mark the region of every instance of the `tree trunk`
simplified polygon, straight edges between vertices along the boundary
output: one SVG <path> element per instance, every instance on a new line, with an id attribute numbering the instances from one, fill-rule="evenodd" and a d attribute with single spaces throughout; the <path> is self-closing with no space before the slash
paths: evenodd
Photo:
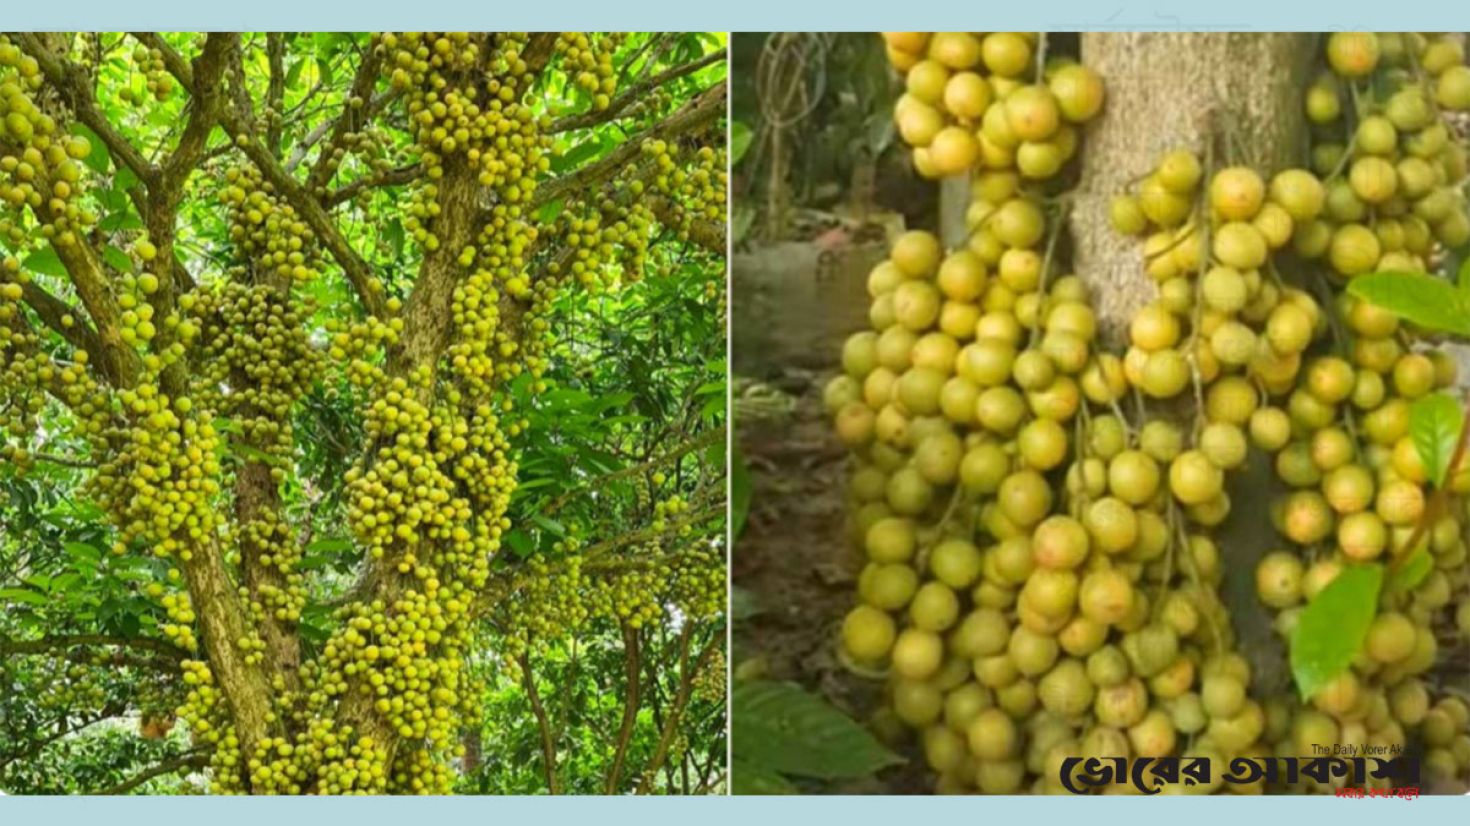
<path id="1" fill-rule="evenodd" d="M 1193 149 L 1203 157 L 1208 144 L 1220 150 L 1214 157 L 1249 164 L 1267 172 L 1305 164 L 1307 131 L 1301 103 L 1316 35 L 1297 33 L 1207 33 L 1084 33 L 1081 38 L 1081 59 L 1104 79 L 1107 98 L 1102 115 L 1087 130 L 1082 139 L 1082 169 L 1070 221 L 1074 253 L 1073 268 L 1091 288 L 1103 341 L 1112 348 L 1124 341 L 1129 318 L 1156 293 L 1144 270 L 1141 244 L 1112 230 L 1108 218 L 1108 202 L 1150 172 L 1162 153 L 1177 148 Z"/>
<path id="2" fill-rule="evenodd" d="M 1087 33 L 1081 39 L 1081 61 L 1101 74 L 1108 94 L 1103 113 L 1082 138 L 1081 174 L 1070 219 L 1074 271 L 1090 286 L 1102 345 L 1118 353 L 1127 345 L 1129 319 L 1158 292 L 1145 272 L 1141 241 L 1118 234 L 1109 223 L 1109 201 L 1134 187 L 1166 151 L 1184 147 L 1212 160 L 1215 168 L 1239 163 L 1254 167 L 1265 176 L 1285 168 L 1306 165 L 1308 132 L 1301 98 L 1316 45 L 1316 35 L 1293 33 L 1210 33 Z M 1288 678 L 1285 650 L 1255 594 L 1254 571 L 1260 558 L 1280 542 L 1269 521 L 1260 518 L 1281 488 L 1267 455 L 1253 449 L 1246 467 L 1230 475 L 1227 487 L 1233 512 L 1214 535 L 1225 556 L 1221 598 L 1230 610 L 1232 630 L 1251 664 L 1255 689 L 1270 693 L 1285 689 Z"/>

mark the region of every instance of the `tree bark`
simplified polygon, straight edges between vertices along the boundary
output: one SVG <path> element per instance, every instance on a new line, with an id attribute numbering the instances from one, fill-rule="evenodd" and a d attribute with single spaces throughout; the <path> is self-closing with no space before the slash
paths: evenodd
<path id="1" fill-rule="evenodd" d="M 1141 242 L 1113 231 L 1108 216 L 1110 199 L 1134 187 L 1169 149 L 1188 148 L 1218 168 L 1233 164 L 1248 164 L 1264 175 L 1308 164 L 1308 132 L 1302 106 L 1317 35 L 1298 33 L 1209 33 L 1086 33 L 1081 38 L 1081 60 L 1100 74 L 1108 91 L 1104 111 L 1082 138 L 1080 178 L 1070 216 L 1074 271 L 1090 286 L 1102 345 L 1118 353 L 1127 345 L 1128 323 L 1137 310 L 1156 296 L 1157 289 L 1145 272 Z M 1230 610 L 1232 631 L 1252 665 L 1255 686 L 1268 692 L 1282 689 L 1287 679 L 1284 648 L 1256 597 L 1253 573 L 1259 559 L 1280 541 L 1268 520 L 1259 519 L 1279 489 L 1268 455 L 1253 450 L 1247 466 L 1229 476 L 1227 489 L 1232 501 L 1232 515 L 1216 530 L 1216 540 L 1227 556 L 1220 597 Z"/>
<path id="2" fill-rule="evenodd" d="M 1214 157 L 1249 164 L 1267 173 L 1305 164 L 1307 131 L 1300 97 L 1307 83 L 1315 35 L 1299 33 L 1105 33 L 1083 33 L 1080 58 L 1104 79 L 1107 97 L 1103 112 L 1082 137 L 1081 174 L 1070 219 L 1074 270 L 1091 288 L 1103 342 L 1112 347 L 1124 341 L 1129 318 L 1156 293 L 1145 272 L 1141 244 L 1112 230 L 1108 218 L 1108 202 L 1148 174 L 1164 151 L 1189 148 L 1202 155 L 1211 143 L 1223 151 Z"/>

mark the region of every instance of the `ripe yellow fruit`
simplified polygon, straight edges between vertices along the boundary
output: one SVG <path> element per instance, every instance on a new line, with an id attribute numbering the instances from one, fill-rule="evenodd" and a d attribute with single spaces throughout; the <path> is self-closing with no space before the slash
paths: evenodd
<path id="1" fill-rule="evenodd" d="M 944 646 L 943 640 L 935 633 L 915 628 L 908 628 L 900 632 L 892 645 L 891 658 L 895 672 L 906 679 L 918 681 L 927 679 L 937 672 L 943 660 Z"/>
<path id="2" fill-rule="evenodd" d="M 892 618 L 882 610 L 869 606 L 857 606 L 845 617 L 842 628 L 842 639 L 846 651 L 858 661 L 879 662 L 886 658 L 893 647 L 897 634 Z"/>
<path id="3" fill-rule="evenodd" d="M 938 240 L 932 233 L 916 230 L 903 233 L 894 243 L 890 255 L 890 260 L 909 278 L 921 278 L 931 276 L 939 264 L 942 250 Z"/>
<path id="4" fill-rule="evenodd" d="M 1030 248 L 1037 244 L 1045 230 L 1045 220 L 1040 208 L 1035 202 L 1025 198 L 1013 198 L 1000 206 L 990 218 L 989 227 L 997 239 L 1009 247 L 1016 248 Z"/>
<path id="5" fill-rule="evenodd" d="M 1247 221 L 1254 217 L 1265 199 L 1265 184 L 1254 170 L 1246 167 L 1229 167 L 1216 173 L 1210 184 L 1210 203 L 1215 212 L 1230 221 Z"/>
<path id="6" fill-rule="evenodd" d="M 981 43 L 972 35 L 966 32 L 937 32 L 931 35 L 928 45 L 928 56 L 949 68 L 959 70 L 965 70 L 977 66 L 981 59 Z"/>
<path id="7" fill-rule="evenodd" d="M 1357 159 L 1350 169 L 1349 180 L 1354 193 L 1365 202 L 1372 204 L 1380 204 L 1387 201 L 1395 195 L 1398 189 L 1398 176 L 1394 165 L 1383 158 L 1369 156 Z"/>
<path id="8" fill-rule="evenodd" d="M 1100 77 L 1088 67 L 1075 63 L 1064 66 L 1053 73 L 1047 83 L 1064 118 L 1072 123 L 1084 123 L 1096 116 L 1103 106 L 1105 93 L 1104 86 Z M 1441 88 L 1445 84 L 1441 78 Z"/>
<path id="9" fill-rule="evenodd" d="M 904 97 L 895 109 L 895 119 L 898 130 L 904 141 L 910 145 L 919 148 L 928 147 L 934 138 L 945 126 L 943 115 L 933 106 L 911 97 Z"/>
<path id="10" fill-rule="evenodd" d="M 1184 196 L 1192 196 L 1202 176 L 1203 171 L 1199 159 L 1192 151 L 1185 149 L 1175 149 L 1163 155 L 1154 171 L 1154 177 L 1170 192 Z"/>
<path id="11" fill-rule="evenodd" d="M 880 34 L 888 47 L 912 54 L 921 54 L 925 49 L 930 37 L 929 33 L 921 32 L 884 32 Z"/>
<path id="12" fill-rule="evenodd" d="M 1061 113 L 1055 98 L 1046 86 L 1025 86 L 1013 92 L 1003 101 L 1007 122 L 1014 134 L 1022 141 L 1045 141 L 1055 134 L 1060 124 Z"/>
<path id="13" fill-rule="evenodd" d="M 1188 217 L 1192 209 L 1192 202 L 1187 196 L 1173 191 L 1156 175 L 1150 175 L 1141 182 L 1138 193 L 1139 207 L 1148 219 L 1161 227 L 1171 228 L 1179 225 Z"/>
<path id="14" fill-rule="evenodd" d="M 1335 32 L 1329 36 L 1327 47 L 1327 55 L 1329 63 L 1335 72 L 1346 77 L 1363 77 L 1372 72 L 1379 62 L 1379 44 L 1377 34 L 1370 32 Z"/>
<path id="15" fill-rule="evenodd" d="M 1470 110 L 1470 67 L 1460 65 L 1449 68 L 1439 76 L 1436 86 L 1436 101 L 1441 108 L 1459 112 Z"/>
<path id="16" fill-rule="evenodd" d="M 949 78 L 943 90 L 942 99 L 945 108 L 950 114 L 964 122 L 977 122 L 983 115 L 994 99 L 993 91 L 984 77 L 972 71 L 960 71 Z"/>
<path id="17" fill-rule="evenodd" d="M 1328 254 L 1329 260 L 1336 271 L 1343 276 L 1351 276 L 1371 271 L 1375 268 L 1381 255 L 1381 245 L 1376 235 L 1366 227 L 1359 224 L 1351 223 L 1340 227 L 1333 234 Z"/>
<path id="18" fill-rule="evenodd" d="M 1171 462 L 1169 474 L 1170 489 L 1177 499 L 1187 505 L 1196 505 L 1215 499 L 1223 489 L 1224 478 L 1221 469 L 1209 461 L 1202 451 L 1190 450 L 1182 453 Z"/>
<path id="19" fill-rule="evenodd" d="M 1007 78 L 1019 76 L 1030 67 L 1032 56 L 1032 48 L 1030 43 L 1021 33 L 1007 32 L 993 32 L 985 36 L 981 44 L 982 58 L 985 65 L 992 73 Z"/>
<path id="20" fill-rule="evenodd" d="M 950 77 L 949 69 L 936 60 L 921 60 L 910 69 L 905 77 L 905 87 L 909 95 L 926 104 L 937 105 L 941 100 Z"/>
<path id="21" fill-rule="evenodd" d="M 1241 221 L 1232 221 L 1217 228 L 1212 243 L 1212 251 L 1215 258 L 1224 265 L 1240 271 L 1254 270 L 1262 266 L 1266 261 L 1269 251 L 1265 238 L 1254 225 Z"/>
<path id="22" fill-rule="evenodd" d="M 1325 191 L 1321 183 L 1312 173 L 1302 169 L 1287 169 L 1273 177 L 1270 187 L 1270 199 L 1286 210 L 1293 220 L 1299 222 L 1311 221 L 1321 213 L 1325 202 Z"/>
<path id="23" fill-rule="evenodd" d="M 968 171 L 974 164 L 979 155 L 980 147 L 974 136 L 969 130 L 959 126 L 948 126 L 936 133 L 928 146 L 928 157 L 933 170 L 933 177 L 951 177 Z"/>

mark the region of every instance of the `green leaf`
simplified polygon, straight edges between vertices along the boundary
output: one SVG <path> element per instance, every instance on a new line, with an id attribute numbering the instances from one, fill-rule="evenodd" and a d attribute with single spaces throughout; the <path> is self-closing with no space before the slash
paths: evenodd
<path id="1" fill-rule="evenodd" d="M 98 225 L 100 229 L 110 232 L 125 230 L 141 229 L 143 225 L 141 219 L 128 208 L 124 208 L 110 214 L 103 218 Z"/>
<path id="2" fill-rule="evenodd" d="M 753 487 L 748 467 L 744 461 L 738 442 L 732 444 L 730 463 L 730 484 L 731 494 L 730 502 L 732 522 L 732 536 L 738 538 L 742 534 L 748 515 L 752 499 Z"/>
<path id="3" fill-rule="evenodd" d="M 401 221 L 395 219 L 388 222 L 384 230 L 384 237 L 396 256 L 402 254 L 403 247 L 406 233 Z"/>
<path id="4" fill-rule="evenodd" d="M 730 162 L 732 166 L 738 164 L 747 152 L 753 140 L 753 132 L 749 126 L 743 122 L 737 120 L 730 123 Z"/>
<path id="5" fill-rule="evenodd" d="M 563 211 L 565 206 L 565 200 L 561 198 L 557 198 L 547 202 L 540 207 L 535 214 L 537 221 L 544 224 L 550 223 L 556 219 Z"/>
<path id="6" fill-rule="evenodd" d="M 114 245 L 107 245 L 103 252 L 103 258 L 106 263 L 114 269 L 121 272 L 128 273 L 132 273 L 132 262 L 129 256 L 122 250 Z"/>
<path id="7" fill-rule="evenodd" d="M 798 794 L 798 790 L 788 781 L 778 773 L 736 758 L 732 766 L 732 792 L 737 795 L 791 795 Z"/>
<path id="8" fill-rule="evenodd" d="M 562 523 L 541 514 L 536 514 L 531 517 L 533 522 L 544 529 L 560 537 L 564 537 L 568 534 L 566 528 Z"/>
<path id="9" fill-rule="evenodd" d="M 1460 264 L 1457 276 L 1457 283 L 1461 291 L 1470 291 L 1470 255 L 1466 255 Z"/>
<path id="10" fill-rule="evenodd" d="M 275 466 L 283 464 L 282 458 L 267 453 L 249 445 L 232 441 L 228 444 L 231 452 L 245 459 L 265 465 Z"/>
<path id="11" fill-rule="evenodd" d="M 67 271 L 54 248 L 48 245 L 27 257 L 22 263 L 23 267 L 32 271 L 52 276 L 63 277 L 67 276 Z"/>
<path id="12" fill-rule="evenodd" d="M 608 147 L 601 136 L 594 135 L 566 152 L 552 158 L 551 162 L 552 170 L 558 172 L 575 169 L 583 164 L 596 158 L 604 153 Z"/>
<path id="13" fill-rule="evenodd" d="M 903 762 L 900 758 L 882 746 L 867 730 L 821 699 L 790 682 L 751 681 L 735 684 L 731 703 L 732 743 L 737 759 L 766 772 L 828 780 L 865 777 L 885 767 Z"/>
<path id="14" fill-rule="evenodd" d="M 1389 311 L 1414 324 L 1429 330 L 1470 337 L 1470 293 L 1459 290 L 1447 281 L 1423 274 L 1402 272 L 1380 272 L 1360 275 L 1350 281 L 1347 289 L 1349 293 L 1376 306 Z"/>
<path id="15" fill-rule="evenodd" d="M 1424 581 L 1434 567 L 1434 560 L 1427 548 L 1422 545 L 1410 553 L 1409 557 L 1402 562 L 1390 568 L 1389 575 L 1384 587 L 1386 594 L 1399 594 L 1411 591 Z"/>
<path id="16" fill-rule="evenodd" d="M 513 530 L 505 534 L 505 538 L 507 543 L 518 556 L 523 558 L 527 556 L 534 550 L 534 546 L 530 538 L 524 531 Z"/>
<path id="17" fill-rule="evenodd" d="M 324 538 L 315 540 L 305 546 L 305 552 L 309 554 L 336 553 L 352 550 L 353 544 L 351 538 Z"/>
<path id="18" fill-rule="evenodd" d="M 75 560 L 96 563 L 102 559 L 102 551 L 89 543 L 77 542 L 67 542 L 63 544 L 63 549 Z"/>
<path id="19" fill-rule="evenodd" d="M 1302 612 L 1290 640 L 1290 660 L 1293 676 L 1301 697 L 1308 701 L 1323 687 L 1345 671 L 1360 651 L 1375 615 L 1384 573 L 1381 565 L 1349 565 L 1312 599 Z"/>
<path id="20" fill-rule="evenodd" d="M 1437 487 L 1442 486 L 1454 454 L 1464 422 L 1464 413 L 1457 401 L 1445 393 L 1433 393 L 1417 399 L 1410 408 L 1410 434 L 1417 453 L 1429 479 Z"/>
<path id="21" fill-rule="evenodd" d="M 9 602 L 19 604 L 28 604 L 38 606 L 44 606 L 49 604 L 49 598 L 44 595 L 27 589 L 17 588 L 0 589 L 0 602 Z"/>
<path id="22" fill-rule="evenodd" d="M 79 122 L 73 122 L 68 129 L 72 134 L 81 136 L 87 139 L 90 145 L 89 155 L 82 159 L 85 164 L 99 174 L 106 174 L 109 168 L 110 156 L 105 143 L 87 126 Z"/>

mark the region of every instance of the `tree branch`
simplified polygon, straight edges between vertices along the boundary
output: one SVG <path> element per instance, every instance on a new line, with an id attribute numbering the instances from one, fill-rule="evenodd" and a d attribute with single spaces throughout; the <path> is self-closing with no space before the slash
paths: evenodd
<path id="1" fill-rule="evenodd" d="M 185 659 L 186 652 L 163 640 L 144 637 L 135 638 L 100 634 L 54 634 L 31 640 L 20 640 L 0 638 L 0 653 L 15 654 L 47 654 L 56 650 L 78 646 L 112 646 L 136 649 L 162 655 L 177 660 Z"/>
<path id="2" fill-rule="evenodd" d="M 284 61 L 285 45 L 284 32 L 266 32 L 266 48 L 269 71 L 269 76 L 266 100 L 269 120 L 265 142 L 274 155 L 280 152 L 282 127 L 284 122 L 283 106 L 285 87 L 285 72 Z"/>
<path id="3" fill-rule="evenodd" d="M 615 96 L 604 110 L 593 110 L 560 118 L 552 123 L 549 131 L 554 134 L 575 129 L 586 128 L 609 122 L 616 119 L 630 106 L 642 98 L 650 91 L 726 59 L 727 49 L 722 48 L 689 62 L 640 79 Z"/>
<path id="4" fill-rule="evenodd" d="M 726 224 L 722 221 L 713 221 L 687 217 L 683 223 L 676 206 L 672 200 L 661 195 L 647 196 L 647 203 L 657 219 L 666 226 L 684 231 L 689 241 L 712 253 L 723 256 L 727 253 Z"/>
<path id="5" fill-rule="evenodd" d="M 88 357 L 96 364 L 106 364 L 105 350 L 95 331 L 73 314 L 72 307 L 31 280 L 22 285 L 23 298 L 45 324 L 74 347 L 87 353 Z M 73 323 L 68 326 L 62 320 L 69 315 L 73 317 Z"/>
<path id="6" fill-rule="evenodd" d="M 50 745 L 55 742 L 104 720 L 121 715 L 127 709 L 120 703 L 111 703 L 104 706 L 94 714 L 81 716 L 79 724 L 72 724 L 63 716 L 56 730 L 39 739 L 34 741 L 19 751 L 9 754 L 0 755 L 0 776 L 11 764 L 29 760 L 43 751 Z"/>
<path id="7" fill-rule="evenodd" d="M 642 543 L 657 537 L 676 532 L 687 526 L 723 515 L 726 509 L 723 502 L 715 505 L 682 514 L 680 518 L 668 520 L 662 530 L 650 526 L 626 532 L 586 547 L 580 552 L 590 561 L 595 558 L 632 544 Z"/>
<path id="8" fill-rule="evenodd" d="M 417 179 L 422 173 L 422 167 L 419 163 L 399 167 L 359 178 L 321 197 L 321 201 L 326 209 L 330 210 L 343 203 L 349 201 L 365 190 L 379 187 L 404 185 Z"/>
<path id="9" fill-rule="evenodd" d="M 642 463 L 590 478 L 575 488 L 566 492 L 546 505 L 544 510 L 549 513 L 557 511 L 571 499 L 589 489 L 600 488 L 610 483 L 647 472 L 655 468 L 675 461 L 690 453 L 716 443 L 725 442 L 726 434 L 721 430 L 711 430 L 703 435 L 687 440 L 662 454 Z"/>
<path id="10" fill-rule="evenodd" d="M 322 245 L 343 270 L 367 313 L 380 318 L 386 318 L 385 297 L 365 260 L 352 248 L 321 204 L 295 178 L 288 174 L 268 148 L 255 135 L 247 114 L 236 107 L 222 107 L 220 122 L 225 130 L 273 188 L 305 221 Z M 162 54 L 165 66 L 184 88 L 193 93 L 195 86 L 193 71 L 180 55 L 160 37 L 152 33 L 143 32 L 133 35 Z"/>
<path id="11" fill-rule="evenodd" d="M 566 175 L 550 179 L 538 187 L 528 208 L 530 212 L 546 203 L 579 191 L 584 191 L 613 177 L 625 165 L 639 154 L 645 141 L 659 139 L 670 140 L 701 130 L 725 115 L 726 85 L 721 82 L 690 100 L 667 118 L 625 141 L 607 155 Z"/>
<path id="12" fill-rule="evenodd" d="M 154 766 L 112 787 L 92 794 L 102 796 L 115 796 L 124 794 L 155 778 L 177 772 L 187 768 L 198 769 L 209 764 L 209 752 L 201 750 L 196 750 L 184 754 L 176 758 Z"/>
<path id="13" fill-rule="evenodd" d="M 549 719 L 537 688 L 531 665 L 529 652 L 524 652 L 519 656 L 524 686 L 541 734 L 543 768 L 550 794 L 555 795 L 560 793 L 557 776 L 556 749 Z"/>
<path id="14" fill-rule="evenodd" d="M 699 654 L 692 668 L 688 664 L 688 650 L 693 628 L 691 624 L 686 624 L 681 631 L 679 660 L 680 666 L 680 682 L 674 705 L 667 715 L 659 741 L 654 754 L 638 788 L 638 794 L 645 794 L 651 791 L 653 779 L 666 760 L 680 721 L 687 706 L 692 692 L 694 678 L 707 664 L 718 644 L 723 641 L 723 634 L 714 633 Z"/>
<path id="15" fill-rule="evenodd" d="M 626 683 L 622 721 L 616 743 L 614 759 L 605 780 L 604 794 L 610 795 L 616 792 L 626 758 L 627 749 L 634 731 L 639 708 L 641 679 L 640 674 L 640 638 L 637 630 L 622 623 L 621 628 L 623 637 Z"/>
<path id="16" fill-rule="evenodd" d="M 364 55 L 355 74 L 352 86 L 342 112 L 331 122 L 330 133 L 308 174 L 305 187 L 308 192 L 315 194 L 330 181 L 338 165 L 333 152 L 346 134 L 362 129 L 372 113 L 371 104 L 382 105 L 396 92 L 392 90 L 385 91 L 381 97 L 372 94 L 378 80 L 380 59 L 378 50 L 369 48 Z"/>

